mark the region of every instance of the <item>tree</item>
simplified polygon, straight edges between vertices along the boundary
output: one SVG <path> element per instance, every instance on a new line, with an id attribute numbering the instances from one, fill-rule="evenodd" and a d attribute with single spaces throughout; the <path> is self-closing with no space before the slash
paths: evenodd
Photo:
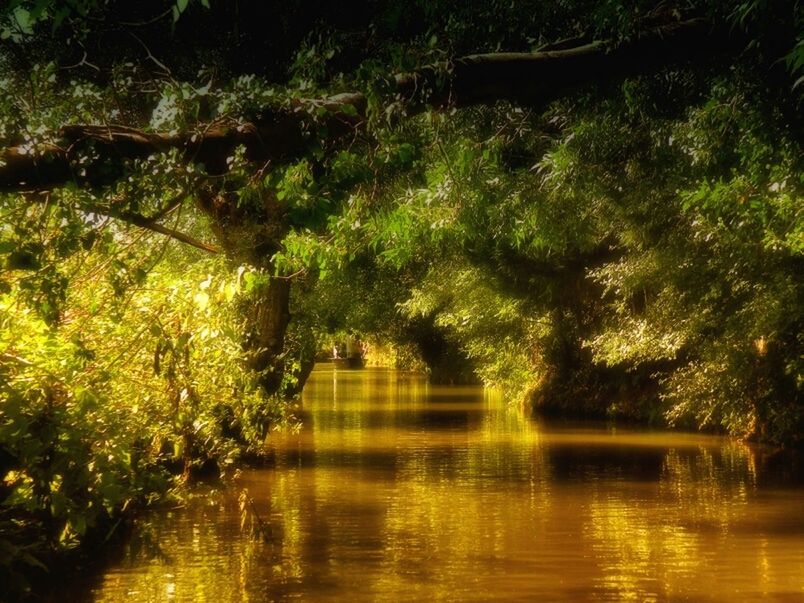
<path id="1" fill-rule="evenodd" d="M 320 162 L 340 143 L 353 142 L 368 122 L 368 112 L 384 99 L 401 114 L 410 115 L 428 107 L 449 108 L 507 100 L 536 107 L 591 82 L 611 80 L 716 52 L 733 52 L 742 46 L 724 27 L 707 18 L 680 19 L 680 14 L 649 13 L 633 37 L 603 42 L 581 37 L 544 47 L 536 53 L 504 53 L 468 56 L 427 66 L 410 73 L 384 78 L 390 86 L 379 99 L 358 92 L 342 93 L 317 100 L 292 99 L 260 107 L 257 116 L 246 122 L 223 118 L 209 124 L 190 124 L 191 131 L 150 132 L 114 125 L 62 125 L 59 139 L 51 141 L 29 137 L 20 145 L 3 149 L 0 188 L 11 190 L 41 191 L 70 182 L 89 187 L 109 186 L 130 172 L 129 164 L 172 151 L 179 153 L 177 159 L 192 163 L 199 177 L 227 174 L 239 150 L 245 160 L 256 164 L 260 170 L 307 155 L 317 156 Z M 258 184 L 254 189 L 257 200 L 245 211 L 239 207 L 244 187 L 233 193 L 190 182 L 200 207 L 212 220 L 212 230 L 226 253 L 237 261 L 247 261 L 272 272 L 270 257 L 280 249 L 282 240 L 292 226 L 270 188 Z M 262 289 L 247 345 L 252 349 L 250 365 L 259 373 L 268 394 L 281 388 L 284 335 L 289 319 L 289 281 L 275 278 Z M 110 204 L 107 208 L 88 207 L 88 211 L 102 210 L 142 226 L 160 228 L 155 220 Z M 10 16 L 25 33 L 25 20 L 45 19 L 46 11 L 34 16 L 19 5 Z M 185 86 L 174 93 L 180 97 L 207 96 Z M 311 366 L 308 356 L 303 372 Z M 263 175 L 258 170 L 250 179 Z M 164 233 L 182 238 L 181 233 Z"/>
<path id="2" fill-rule="evenodd" d="M 292 398 L 311 369 L 318 337 L 350 328 L 407 346 L 434 366 L 465 370 L 545 409 L 683 421 L 782 442 L 796 441 L 801 433 L 800 333 L 801 191 L 800 141 L 801 9 L 786 2 L 694 3 L 608 2 L 371 3 L 287 3 L 278 9 L 261 2 L 85 1 L 75 3 L 12 1 L 0 19 L 0 81 L 9 94 L 0 98 L 0 243 L 4 394 L 20 412 L 4 423 L 8 435 L 39 425 L 29 464 L 13 436 L 0 447 L 2 469 L 16 472 L 8 493 L 14 509 L 42 509 L 68 487 L 88 495 L 94 474 L 59 483 L 54 459 L 109 457 L 93 438 L 127 452 L 102 471 L 110 510 L 155 493 L 149 478 L 175 464 L 198 468 L 208 460 L 231 458 L 232 442 L 255 444 L 281 410 L 267 401 Z M 106 425 L 124 419 L 100 405 L 120 399 L 119 375 L 104 375 L 90 358 L 107 356 L 114 345 L 131 351 L 131 366 L 153 394 L 119 403 L 148 410 L 140 424 L 151 445 L 127 439 L 121 427 L 110 439 L 84 429 L 77 417 L 90 405 Z M 94 503 L 42 515 L 48 543 L 56 533 L 77 534 Z M 48 433 L 71 433 L 69 450 L 60 450 Z M 13 326 L 19 323 L 45 344 L 33 347 Z M 87 318 L 86 338 L 77 331 L 75 316 Z M 249 367 L 250 375 L 237 374 L 235 357 Z"/>

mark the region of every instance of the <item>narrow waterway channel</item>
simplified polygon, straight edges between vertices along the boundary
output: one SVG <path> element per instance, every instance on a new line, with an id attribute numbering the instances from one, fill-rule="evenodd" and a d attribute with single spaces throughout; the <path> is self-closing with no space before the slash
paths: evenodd
<path id="1" fill-rule="evenodd" d="M 787 459 L 779 462 L 728 438 L 597 425 L 544 424 L 481 388 L 428 386 L 421 376 L 384 370 L 335 371 L 325 365 L 315 371 L 303 394 L 301 431 L 273 436 L 270 445 L 275 467 L 244 472 L 238 484 L 249 493 L 246 499 L 238 488 L 195 498 L 184 508 L 157 512 L 141 524 L 122 554 L 82 595 L 94 601 L 213 601 L 217 603 L 278 600 L 331 601 L 463 601 L 467 600 L 676 601 L 804 600 L 804 485 L 800 465 Z"/>

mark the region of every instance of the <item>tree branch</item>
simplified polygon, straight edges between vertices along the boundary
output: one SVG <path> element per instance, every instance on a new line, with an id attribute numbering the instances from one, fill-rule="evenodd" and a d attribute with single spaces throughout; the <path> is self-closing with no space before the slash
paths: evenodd
<path id="1" fill-rule="evenodd" d="M 20 146 L 0 150 L 0 191 L 54 188 L 70 181 L 92 186 L 108 184 L 125 174 L 125 161 L 178 149 L 186 161 L 202 164 L 210 175 L 224 174 L 228 168 L 226 161 L 238 146 L 244 145 L 248 161 L 279 163 L 299 158 L 308 148 L 312 134 L 322 125 L 327 131 L 326 144 L 334 144 L 357 133 L 366 123 L 367 97 L 359 91 L 318 99 L 301 99 L 288 109 L 268 108 L 254 121 L 235 126 L 212 124 L 194 133 L 150 133 L 122 126 L 74 125 L 62 127 L 60 144 L 44 144 L 35 148 Z M 538 107 L 589 83 L 614 80 L 628 75 L 647 72 L 678 62 L 740 48 L 728 31 L 715 30 L 708 20 L 699 18 L 676 22 L 651 29 L 639 37 L 618 44 L 604 41 L 591 42 L 532 53 L 503 53 L 471 55 L 396 76 L 393 81 L 396 100 L 402 102 L 408 115 L 433 107 L 439 109 L 492 103 L 503 100 Z M 87 164 L 78 161 L 91 147 L 97 158 Z"/>
<path id="2" fill-rule="evenodd" d="M 160 224 L 153 219 L 129 212 L 110 213 L 108 215 L 112 217 L 151 231 L 159 233 L 204 251 L 215 254 L 220 253 L 220 249 L 181 232 L 164 226 Z"/>
<path id="3" fill-rule="evenodd" d="M 89 205 L 83 205 L 79 208 L 84 212 L 112 218 L 164 235 L 204 251 L 215 254 L 220 253 L 220 249 L 175 229 L 162 225 L 158 221 L 181 205 L 184 200 L 184 196 L 180 195 L 171 200 L 153 216 L 149 217 L 129 211 L 118 210 L 113 207 L 109 207 Z M 50 195 L 44 191 L 35 192 L 31 191 L 26 191 L 28 199 L 38 203 L 46 203 Z"/>

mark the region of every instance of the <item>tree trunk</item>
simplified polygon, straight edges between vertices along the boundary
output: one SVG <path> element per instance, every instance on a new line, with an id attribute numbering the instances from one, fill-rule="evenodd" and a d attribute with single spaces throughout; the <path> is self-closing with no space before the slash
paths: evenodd
<path id="1" fill-rule="evenodd" d="M 210 218 L 213 232 L 228 258 L 236 265 L 248 264 L 257 268 L 265 279 L 246 294 L 240 305 L 244 321 L 243 349 L 247 366 L 253 371 L 260 386 L 267 395 L 286 395 L 291 389 L 284 384 L 286 372 L 286 359 L 292 351 L 286 349 L 286 334 L 291 317 L 290 306 L 291 279 L 274 275 L 273 257 L 281 248 L 283 238 L 290 230 L 286 208 L 269 189 L 258 190 L 258 201 L 246 206 L 238 202 L 237 194 L 204 188 L 198 192 L 199 206 Z"/>
<path id="2" fill-rule="evenodd" d="M 256 375 L 261 388 L 270 395 L 280 392 L 285 374 L 285 336 L 290 320 L 289 302 L 290 298 L 291 281 L 287 279 L 272 278 L 268 285 L 253 292 L 248 299 L 244 300 L 243 308 L 246 320 L 246 331 L 243 345 L 248 366 Z"/>

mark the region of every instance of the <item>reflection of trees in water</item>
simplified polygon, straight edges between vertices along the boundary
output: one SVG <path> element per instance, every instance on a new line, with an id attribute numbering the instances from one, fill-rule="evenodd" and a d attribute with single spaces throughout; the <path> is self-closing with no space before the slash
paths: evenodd
<path id="1" fill-rule="evenodd" d="M 260 577 L 271 560 L 274 547 L 260 539 L 242 538 L 238 520 L 236 494 L 232 497 L 213 492 L 188 501 L 182 508 L 153 515 L 149 520 L 138 525 L 127 545 L 124 559 L 115 571 L 107 572 L 99 583 L 92 587 L 92 601 L 134 600 L 139 601 L 188 601 L 245 602 L 263 600 L 254 594 L 259 592 Z M 60 594 L 57 601 L 86 600 L 89 594 L 71 590 Z"/>
<path id="2" fill-rule="evenodd" d="M 745 523 L 753 521 L 758 507 L 755 473 L 752 450 L 738 443 L 725 441 L 721 447 L 671 448 L 664 453 L 661 475 L 657 482 L 626 481 L 616 488 L 601 482 L 594 483 L 585 511 L 584 539 L 589 543 L 601 570 L 596 583 L 599 590 L 623 601 L 637 601 L 696 596 L 702 592 L 720 597 L 716 587 L 724 573 L 728 573 L 730 584 L 739 586 L 744 594 L 801 589 L 791 582 L 795 562 L 785 549 L 768 550 L 766 538 L 761 537 L 761 525 L 745 529 Z"/>
<path id="3" fill-rule="evenodd" d="M 541 530 L 550 516 L 540 508 L 548 503 L 549 489 L 536 427 L 516 409 L 506 407 L 502 400 L 484 398 L 480 389 L 430 388 L 418 380 L 400 380 L 394 383 L 353 375 L 325 387 L 308 390 L 305 402 L 310 436 L 315 447 L 315 471 L 283 471 L 272 489 L 272 503 L 279 517 L 293 519 L 292 509 L 302 510 L 307 538 L 315 541 L 319 557 L 349 558 L 348 543 L 357 541 L 382 553 L 373 572 L 366 565 L 362 574 L 365 592 L 404 592 L 411 597 L 433 591 L 434 584 L 442 584 L 444 597 L 468 586 L 449 581 L 465 580 L 469 574 L 455 566 L 475 564 L 484 556 L 503 558 L 506 550 Z M 290 539 L 283 546 L 283 557 L 291 568 L 307 553 Z M 499 505 L 499 484 L 514 484 L 508 504 Z M 321 506 L 326 505 L 326 526 L 310 526 Z M 337 410 L 333 410 L 326 399 L 337 391 Z M 341 579 L 348 580 L 349 567 L 341 567 Z"/>
<path id="4" fill-rule="evenodd" d="M 632 484 L 632 488 L 624 485 L 620 490 L 600 489 L 595 485 L 583 511 L 584 519 L 583 540 L 599 570 L 593 578 L 593 588 L 623 601 L 645 601 L 685 595 L 684 580 L 694 577 L 706 560 L 701 554 L 698 537 L 664 515 L 668 508 L 651 499 L 649 492 L 644 492 L 646 484 Z M 693 592 L 699 591 L 699 585 L 694 583 Z"/>
<path id="5" fill-rule="evenodd" d="M 301 432 L 271 435 L 278 470 L 248 472 L 242 479 L 272 537 L 266 542 L 240 530 L 236 493 L 199 502 L 154 525 L 164 557 L 129 556 L 137 571 L 111 573 L 103 587 L 113 593 L 139 589 L 144 599 L 163 600 L 171 587 L 179 597 L 223 601 L 294 597 L 338 599 L 347 590 L 353 599 L 391 599 L 400 593 L 412 600 L 483 598 L 485 594 L 520 596 L 524 593 L 577 592 L 602 599 L 629 601 L 699 598 L 710 593 L 724 576 L 747 592 L 799 592 L 792 580 L 804 559 L 794 548 L 801 538 L 778 539 L 766 530 L 795 515 L 794 503 L 764 498 L 752 450 L 740 444 L 696 435 L 563 427 L 546 429 L 490 391 L 430 388 L 419 379 L 367 371 L 333 379 L 327 373 L 314 378 L 304 400 L 305 425 Z"/>
<path id="6" fill-rule="evenodd" d="M 745 447 L 738 444 L 731 444 L 715 449 L 700 448 L 692 450 L 672 449 L 666 453 L 660 484 L 660 496 L 668 502 L 670 508 L 681 512 L 685 515 L 676 519 L 698 527 L 706 527 L 727 531 L 730 523 L 744 515 L 749 498 L 749 492 L 754 490 L 756 482 L 750 451 Z"/>

